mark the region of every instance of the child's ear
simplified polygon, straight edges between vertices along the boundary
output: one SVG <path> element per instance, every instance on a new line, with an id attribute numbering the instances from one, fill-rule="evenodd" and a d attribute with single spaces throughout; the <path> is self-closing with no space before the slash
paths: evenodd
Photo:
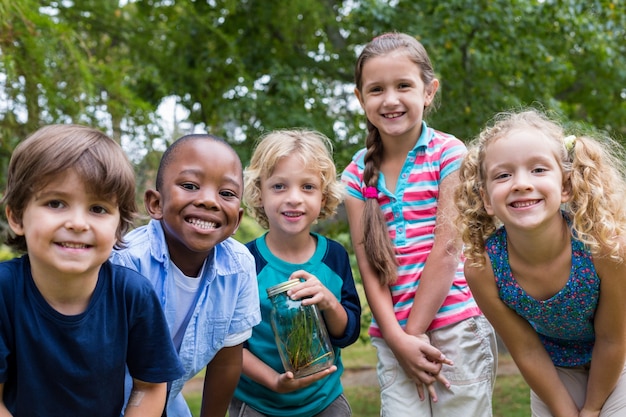
<path id="1" fill-rule="evenodd" d="M 20 236 L 24 235 L 22 219 L 17 217 L 12 209 L 8 205 L 5 209 L 5 214 L 9 225 L 14 234 Z"/>
<path id="2" fill-rule="evenodd" d="M 493 216 L 494 214 L 493 208 L 491 204 L 491 202 L 487 193 L 482 186 L 480 189 L 480 195 L 483 202 L 483 205 L 488 215 Z"/>
<path id="3" fill-rule="evenodd" d="M 161 220 L 163 215 L 162 200 L 161 193 L 155 190 L 147 189 L 144 195 L 144 203 L 146 210 L 152 219 Z"/>
<path id="4" fill-rule="evenodd" d="M 565 178 L 564 179 L 561 194 L 561 203 L 567 203 L 571 199 L 572 193 L 571 189 L 572 190 L 571 178 L 569 175 Z"/>
<path id="5" fill-rule="evenodd" d="M 364 109 L 364 104 L 363 99 L 361 93 L 358 89 L 359 88 L 355 88 L 354 91 L 354 93 L 359 102 L 362 109 Z"/>
<path id="6" fill-rule="evenodd" d="M 439 80 L 437 79 L 433 79 L 429 85 L 425 87 L 425 107 L 429 106 L 433 101 L 437 91 L 439 87 Z"/>

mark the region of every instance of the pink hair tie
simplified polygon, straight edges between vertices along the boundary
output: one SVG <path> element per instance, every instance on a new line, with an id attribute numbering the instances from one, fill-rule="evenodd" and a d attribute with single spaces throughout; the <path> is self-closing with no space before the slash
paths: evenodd
<path id="1" fill-rule="evenodd" d="M 378 194 L 378 191 L 376 187 L 369 186 L 365 189 L 364 193 L 364 197 L 369 199 L 370 198 L 377 198 Z"/>

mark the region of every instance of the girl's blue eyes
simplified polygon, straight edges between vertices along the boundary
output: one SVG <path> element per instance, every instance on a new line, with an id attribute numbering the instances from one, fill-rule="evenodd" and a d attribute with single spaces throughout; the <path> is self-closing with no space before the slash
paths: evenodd
<path id="1" fill-rule="evenodd" d="M 534 173 L 539 173 L 537 174 L 543 173 L 548 171 L 548 168 L 540 167 L 536 168 L 534 168 L 529 172 Z M 500 173 L 502 174 L 498 174 L 493 177 L 495 180 L 504 179 L 509 177 L 512 175 L 509 173 Z"/>

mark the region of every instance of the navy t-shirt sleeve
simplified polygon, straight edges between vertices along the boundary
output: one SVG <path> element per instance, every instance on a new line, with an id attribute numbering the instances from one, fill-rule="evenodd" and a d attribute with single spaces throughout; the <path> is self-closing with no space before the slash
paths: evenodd
<path id="1" fill-rule="evenodd" d="M 127 299 L 129 327 L 127 365 L 131 376 L 142 381 L 151 383 L 168 382 L 175 380 L 182 376 L 184 372 L 171 338 L 168 326 L 157 296 L 149 281 L 134 271 L 120 266 L 113 266 L 115 273 L 127 275 L 127 287 L 126 295 Z"/>
<path id="2" fill-rule="evenodd" d="M 340 302 L 347 314 L 348 319 L 344 335 L 340 338 L 333 338 L 331 335 L 331 343 L 335 346 L 344 348 L 354 343 L 358 338 L 360 334 L 360 328 L 361 306 L 359 297 L 356 288 L 348 255 L 346 250 L 342 245 L 335 241 L 328 239 L 328 250 L 326 258 L 324 262 L 342 279 L 341 298 Z"/>

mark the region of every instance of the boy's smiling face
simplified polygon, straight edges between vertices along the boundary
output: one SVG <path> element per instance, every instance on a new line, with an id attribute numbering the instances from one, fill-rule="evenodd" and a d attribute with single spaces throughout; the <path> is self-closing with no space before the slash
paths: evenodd
<path id="1" fill-rule="evenodd" d="M 195 276 L 199 271 L 205 258 L 215 246 L 235 233 L 242 217 L 241 199 L 243 191 L 242 172 L 241 162 L 235 152 L 225 144 L 215 140 L 206 138 L 196 138 L 179 144 L 163 172 L 163 183 L 160 191 L 150 190 L 146 192 L 145 201 L 146 207 L 152 218 L 160 220 L 163 227 L 171 259 L 187 276 Z"/>
<path id="2" fill-rule="evenodd" d="M 75 277 L 96 281 L 101 265 L 107 260 L 116 241 L 116 232 L 120 224 L 120 213 L 117 203 L 94 193 L 87 188 L 82 178 L 72 168 L 59 174 L 34 194 L 28 202 L 20 218 L 15 217 L 10 207 L 7 208 L 7 217 L 13 232 L 26 238 L 33 276 L 37 280 L 54 278 L 59 279 L 71 279 Z"/>

